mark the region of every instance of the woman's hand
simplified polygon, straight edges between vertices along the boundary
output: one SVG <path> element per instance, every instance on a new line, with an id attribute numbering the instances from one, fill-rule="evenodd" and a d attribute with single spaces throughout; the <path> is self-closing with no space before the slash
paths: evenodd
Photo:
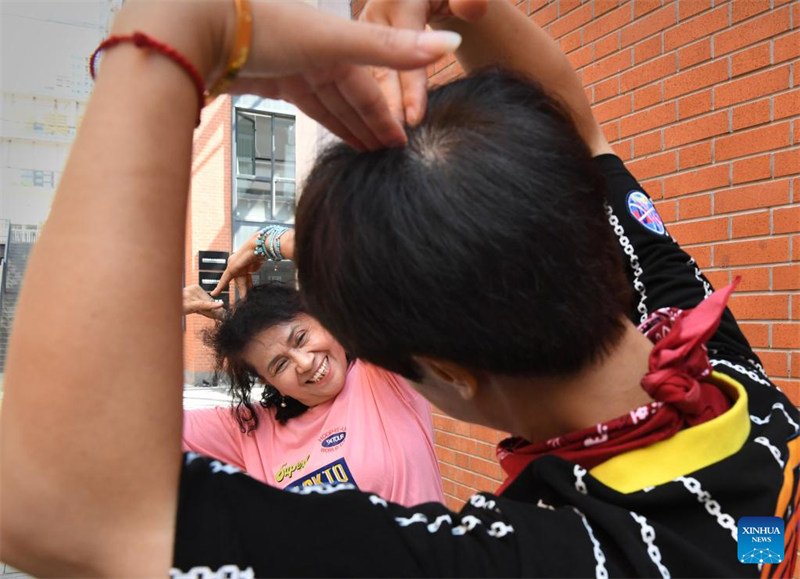
<path id="1" fill-rule="evenodd" d="M 263 258 L 255 254 L 258 233 L 255 233 L 228 258 L 226 269 L 223 273 L 217 286 L 210 292 L 210 296 L 217 296 L 228 287 L 229 283 L 233 281 L 241 298 L 245 297 L 247 292 L 253 285 L 252 274 L 256 273 L 264 263 Z M 285 259 L 294 259 L 294 239 L 295 233 L 293 229 L 289 229 L 279 236 L 281 252 Z"/>
<path id="2" fill-rule="evenodd" d="M 423 68 L 457 48 L 460 38 L 453 33 L 410 31 L 351 22 L 320 11 L 296 0 L 266 1 L 253 0 L 253 31 L 249 58 L 228 92 L 252 94 L 289 101 L 353 146 L 360 149 L 374 149 L 405 144 L 406 138 L 401 123 L 392 116 L 375 80 L 364 64 L 406 69 Z M 232 0 L 206 0 L 194 2 L 154 2 L 150 0 L 128 0 L 114 26 L 114 34 L 128 34 L 138 29 L 174 47 L 195 65 L 210 86 L 224 67 L 236 30 L 236 19 Z"/>
<path id="3" fill-rule="evenodd" d="M 360 21 L 403 29 L 423 30 L 428 23 L 444 21 L 452 17 L 469 22 L 476 21 L 483 17 L 488 7 L 488 0 L 405 0 L 401 2 L 392 2 L 384 0 L 371 0 L 365 6 L 359 17 Z M 425 68 L 402 71 L 376 66 L 373 73 L 388 103 L 389 109 L 394 118 L 412 125 L 417 123 L 423 118 L 427 100 L 427 72 Z"/>
<path id="4" fill-rule="evenodd" d="M 194 284 L 183 288 L 183 314 L 188 315 L 193 313 L 197 313 L 209 318 L 217 320 L 224 316 L 223 300 L 216 300 L 199 285 Z"/>

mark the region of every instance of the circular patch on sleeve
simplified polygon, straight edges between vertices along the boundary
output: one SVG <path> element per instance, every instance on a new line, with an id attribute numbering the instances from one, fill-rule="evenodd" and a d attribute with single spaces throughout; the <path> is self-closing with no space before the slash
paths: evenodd
<path id="1" fill-rule="evenodd" d="M 627 197 L 627 208 L 632 217 L 648 230 L 661 235 L 665 235 L 665 227 L 662 220 L 650 198 L 642 192 L 634 190 L 629 193 Z"/>

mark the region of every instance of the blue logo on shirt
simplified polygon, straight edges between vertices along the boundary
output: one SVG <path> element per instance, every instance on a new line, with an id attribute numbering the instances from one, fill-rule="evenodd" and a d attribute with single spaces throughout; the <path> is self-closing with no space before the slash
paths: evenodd
<path id="1" fill-rule="evenodd" d="M 665 226 L 652 201 L 647 195 L 639 191 L 632 191 L 628 193 L 627 202 L 627 206 L 630 214 L 635 219 L 644 227 L 653 232 L 661 235 L 665 235 Z"/>
<path id="2" fill-rule="evenodd" d="M 779 517 L 770 516 L 768 517 L 743 517 L 737 522 L 738 542 L 738 558 L 740 562 L 748 564 L 781 563 L 784 558 L 784 520 Z"/>
<path id="3" fill-rule="evenodd" d="M 287 489 L 311 486 L 322 484 L 336 485 L 344 483 L 349 483 L 358 487 L 343 457 L 331 463 L 309 474 L 285 487 Z"/>
<path id="4" fill-rule="evenodd" d="M 338 432 L 331 435 L 324 439 L 321 443 L 322 447 L 326 448 L 330 448 L 342 443 L 346 436 L 346 432 Z"/>

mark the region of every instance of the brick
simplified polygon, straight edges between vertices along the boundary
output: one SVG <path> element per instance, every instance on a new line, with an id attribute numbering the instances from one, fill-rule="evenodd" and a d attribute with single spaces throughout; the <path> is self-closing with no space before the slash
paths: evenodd
<path id="1" fill-rule="evenodd" d="M 581 5 L 581 0 L 558 0 L 558 13 L 560 17 L 562 17 L 567 14 Z"/>
<path id="2" fill-rule="evenodd" d="M 729 78 L 728 65 L 726 61 L 722 60 L 717 60 L 706 64 L 680 72 L 664 81 L 664 98 L 667 100 L 710 86 L 719 84 Z"/>
<path id="3" fill-rule="evenodd" d="M 800 261 L 800 235 L 792 236 L 792 261 Z"/>
<path id="4" fill-rule="evenodd" d="M 714 193 L 714 212 L 717 214 L 783 205 L 789 202 L 789 180 L 779 180 L 753 185 L 742 186 Z M 775 228 L 776 219 L 775 212 L 773 212 L 773 232 L 776 233 Z"/>
<path id="5" fill-rule="evenodd" d="M 687 44 L 704 37 L 709 36 L 714 32 L 727 27 L 729 23 L 729 9 L 727 5 L 724 5 L 689 20 L 684 21 L 680 24 L 664 33 L 665 49 L 668 51 Z"/>
<path id="6" fill-rule="evenodd" d="M 598 18 L 596 17 L 588 24 L 583 29 L 583 42 L 588 43 L 608 34 L 620 30 L 623 26 L 631 21 L 631 7 L 626 4 L 616 9 L 609 12 Z"/>
<path id="7" fill-rule="evenodd" d="M 714 102 L 716 108 L 726 107 L 738 103 L 751 100 L 790 88 L 790 68 L 788 64 L 777 68 L 773 68 L 722 84 L 714 88 Z"/>
<path id="8" fill-rule="evenodd" d="M 770 9 L 770 0 L 747 0 L 743 2 L 731 2 L 732 14 L 732 24 L 734 24 Z"/>
<path id="9" fill-rule="evenodd" d="M 782 32 L 789 30 L 790 26 L 790 16 L 788 7 L 771 11 L 764 15 L 760 16 L 724 31 L 718 33 L 713 37 L 715 56 L 718 57 L 741 48 L 778 35 Z"/>
<path id="10" fill-rule="evenodd" d="M 777 64 L 782 62 L 800 57 L 800 29 L 789 34 L 773 40 L 773 64 Z M 794 26 L 798 26 L 797 20 Z"/>
<path id="11" fill-rule="evenodd" d="M 689 0 L 691 1 L 678 2 L 678 14 L 679 20 L 685 20 L 699 13 L 711 8 L 712 4 L 711 0 Z"/>
<path id="12" fill-rule="evenodd" d="M 636 134 L 640 134 L 658 127 L 666 126 L 675 121 L 677 117 L 675 104 L 671 101 L 633 114 L 620 120 L 620 137 L 625 137 Z"/>
<path id="13" fill-rule="evenodd" d="M 680 219 L 691 219 L 701 217 L 706 217 L 711 215 L 711 201 L 712 197 L 709 195 L 700 195 L 697 196 L 682 198 L 677 201 L 678 205 L 678 215 Z"/>
<path id="14" fill-rule="evenodd" d="M 773 120 L 777 120 L 788 117 L 797 115 L 800 110 L 800 88 L 771 97 L 773 101 Z M 795 73 L 800 75 L 800 70 Z"/>
<path id="15" fill-rule="evenodd" d="M 711 57 L 711 41 L 709 37 L 682 48 L 678 52 L 678 60 L 679 70 L 683 70 L 690 67 L 710 59 Z M 687 4 L 693 4 L 691 2 Z"/>
<path id="16" fill-rule="evenodd" d="M 552 37 L 559 38 L 565 34 L 583 26 L 592 19 L 592 6 L 590 2 L 560 17 L 550 27 L 549 32 Z"/>
<path id="17" fill-rule="evenodd" d="M 634 91 L 633 96 L 633 109 L 637 111 L 661 102 L 661 98 L 662 88 L 660 84 L 656 83 Z"/>
<path id="18" fill-rule="evenodd" d="M 620 157 L 622 160 L 627 162 L 628 160 L 632 159 L 632 139 L 618 141 L 612 145 L 616 155 Z"/>
<path id="19" fill-rule="evenodd" d="M 562 51 L 566 54 L 570 53 L 581 47 L 580 30 L 576 30 L 561 37 L 557 40 Z"/>
<path id="20" fill-rule="evenodd" d="M 787 147 L 791 144 L 792 137 L 790 123 L 787 121 L 745 131 L 740 131 L 732 135 L 718 138 L 715 144 L 715 155 L 716 161 L 722 161 L 766 151 Z"/>
<path id="21" fill-rule="evenodd" d="M 759 101 L 741 105 L 734 107 L 732 113 L 732 127 L 734 131 L 770 122 L 770 99 L 766 98 Z"/>
<path id="22" fill-rule="evenodd" d="M 731 218 L 732 232 L 732 238 L 754 237 L 757 236 L 769 235 L 770 231 L 770 216 L 768 211 L 734 216 Z"/>
<path id="23" fill-rule="evenodd" d="M 618 51 L 620 47 L 619 36 L 619 32 L 603 37 L 592 44 L 594 51 L 594 59 L 598 60 Z"/>
<path id="24" fill-rule="evenodd" d="M 789 244 L 787 238 L 768 238 L 750 241 L 741 241 L 718 244 L 715 248 L 714 255 L 714 267 L 728 267 L 738 265 L 751 265 L 786 262 L 789 258 Z"/>
<path id="25" fill-rule="evenodd" d="M 776 386 L 782 390 L 792 404 L 796 406 L 800 404 L 800 380 L 784 379 L 776 379 L 772 381 Z"/>
<path id="26" fill-rule="evenodd" d="M 665 128 L 664 133 L 664 143 L 667 148 L 672 148 L 726 133 L 729 126 L 728 115 L 726 111 L 720 112 L 690 120 Z"/>
<path id="27" fill-rule="evenodd" d="M 795 233 L 800 231 L 800 206 L 794 206 L 796 207 L 778 208 L 772 210 L 772 218 L 773 234 Z"/>
<path id="28" fill-rule="evenodd" d="M 791 353 L 790 358 L 790 373 L 791 377 L 796 378 L 800 378 L 800 352 L 795 351 Z"/>
<path id="29" fill-rule="evenodd" d="M 747 294 L 749 295 L 734 294 L 729 301 L 729 307 L 737 319 L 746 320 L 767 320 L 784 319 L 788 313 L 788 295 L 771 295 L 765 294 L 755 295 Z"/>
<path id="30" fill-rule="evenodd" d="M 709 191 L 730 185 L 729 169 L 727 165 L 712 165 L 712 166 L 685 172 L 668 177 L 664 179 L 665 197 L 669 198 L 694 193 L 701 191 Z"/>
<path id="31" fill-rule="evenodd" d="M 800 264 L 793 264 L 791 265 L 774 266 L 772 274 L 773 278 L 772 289 L 776 291 L 787 290 L 800 290 Z M 798 355 L 800 358 L 800 351 Z"/>
<path id="32" fill-rule="evenodd" d="M 761 44 L 747 49 L 735 54 L 731 58 L 731 69 L 732 77 L 736 77 L 755 70 L 769 66 L 771 63 L 771 53 L 770 42 L 765 42 Z"/>
<path id="33" fill-rule="evenodd" d="M 620 72 L 629 68 L 632 62 L 632 49 L 627 49 L 621 52 L 616 53 L 591 65 L 585 67 L 583 71 L 583 80 L 586 85 L 593 84 L 598 81 L 620 73 Z"/>
<path id="34" fill-rule="evenodd" d="M 676 170 L 677 163 L 676 154 L 673 150 L 669 152 L 644 158 L 637 159 L 628 163 L 629 170 L 640 179 L 646 179 L 661 175 L 670 174 Z"/>
<path id="35" fill-rule="evenodd" d="M 645 192 L 654 200 L 661 200 L 663 197 L 663 179 L 659 178 L 655 178 L 657 179 L 644 180 L 640 182 Z"/>
<path id="36" fill-rule="evenodd" d="M 593 87 L 593 94 L 594 100 L 592 101 L 596 103 L 613 97 L 619 95 L 619 77 L 614 77 L 599 83 Z"/>
<path id="37" fill-rule="evenodd" d="M 771 160 L 770 155 L 762 155 L 760 156 L 736 161 L 732 164 L 733 172 L 733 185 L 765 179 L 771 177 Z"/>
<path id="38" fill-rule="evenodd" d="M 800 323 L 774 323 L 772 329 L 772 348 L 800 348 Z"/>
<path id="39" fill-rule="evenodd" d="M 791 149 L 789 150 L 773 154 L 774 162 L 774 176 L 776 177 L 800 174 L 800 150 L 796 149 Z"/>
<path id="40" fill-rule="evenodd" d="M 616 142 L 619 138 L 619 125 L 618 121 L 613 121 L 608 123 L 601 125 L 601 128 L 607 141 L 610 143 Z"/>
<path id="41" fill-rule="evenodd" d="M 755 352 L 759 357 L 766 372 L 771 378 L 778 377 L 789 377 L 789 356 L 787 352 L 765 350 Z"/>
<path id="42" fill-rule="evenodd" d="M 673 223 L 677 221 L 677 210 L 678 202 L 674 200 L 669 201 L 659 201 L 654 203 L 655 208 L 665 223 Z"/>
<path id="43" fill-rule="evenodd" d="M 596 119 L 601 123 L 624 116 L 631 112 L 631 99 L 630 95 L 624 95 L 606 101 L 593 107 L 593 112 Z"/>
<path id="44" fill-rule="evenodd" d="M 667 54 L 629 70 L 623 73 L 620 78 L 620 88 L 622 92 L 626 92 L 636 88 L 666 77 L 673 74 L 677 70 L 676 57 L 674 54 Z"/>
<path id="45" fill-rule="evenodd" d="M 742 331 L 750 344 L 752 348 L 765 347 L 769 347 L 769 328 L 768 324 L 748 322 L 740 322 L 739 325 Z"/>
<path id="46" fill-rule="evenodd" d="M 558 7 L 556 3 L 548 3 L 533 13 L 533 19 L 536 24 L 541 27 L 544 28 L 558 17 Z"/>
<path id="47" fill-rule="evenodd" d="M 711 246 L 697 246 L 692 248 L 691 249 L 690 254 L 695 260 L 699 268 L 704 271 L 708 269 L 712 266 L 711 261 Z"/>
<path id="48" fill-rule="evenodd" d="M 497 444 L 499 441 L 508 436 L 506 433 L 487 427 L 469 423 L 469 435 L 477 440 L 487 442 L 493 446 Z"/>
<path id="49" fill-rule="evenodd" d="M 710 163 L 712 158 L 712 143 L 709 141 L 679 148 L 678 151 L 678 166 L 679 170 L 683 170 L 689 168 Z"/>
<path id="50" fill-rule="evenodd" d="M 675 4 L 670 4 L 656 11 L 645 17 L 635 17 L 635 20 L 629 25 L 622 28 L 620 38 L 621 46 L 625 47 L 652 36 L 671 26 L 677 22 L 677 12 Z M 661 43 L 659 38 L 658 48 L 660 52 Z"/>
<path id="51" fill-rule="evenodd" d="M 576 70 L 580 69 L 592 62 L 592 47 L 588 45 L 571 52 L 566 55 L 570 63 Z"/>
<path id="52" fill-rule="evenodd" d="M 654 36 L 637 44 L 633 47 L 634 63 L 636 65 L 640 64 L 657 56 L 662 54 L 662 41 L 660 36 Z"/>
<path id="53" fill-rule="evenodd" d="M 718 288 L 727 286 L 730 282 L 730 271 L 723 269 L 718 270 L 707 270 L 703 272 L 706 277 L 711 284 L 713 288 Z"/>
<path id="54" fill-rule="evenodd" d="M 733 280 L 738 276 L 742 277 L 736 292 L 770 291 L 770 267 L 752 267 L 744 269 L 736 269 L 729 271 Z"/>
<path id="55" fill-rule="evenodd" d="M 670 232 L 675 239 L 682 245 L 691 245 L 724 240 L 728 239 L 729 220 L 726 216 L 722 218 L 709 219 L 687 222 L 683 221 L 670 225 Z"/>
<path id="56" fill-rule="evenodd" d="M 678 100 L 678 115 L 680 120 L 706 113 L 711 111 L 712 107 L 712 93 L 711 89 L 707 89 L 700 92 L 683 97 Z"/>
<path id="57" fill-rule="evenodd" d="M 496 461 L 489 461 L 477 458 L 472 458 L 470 466 L 475 472 L 489 478 L 495 479 L 495 481 L 502 481 L 505 476 L 501 467 Z"/>
<path id="58" fill-rule="evenodd" d="M 634 155 L 639 156 L 649 154 L 656 151 L 660 151 L 662 138 L 661 130 L 638 136 L 634 138 L 633 145 Z"/>
<path id="59" fill-rule="evenodd" d="M 661 6 L 662 2 L 659 0 L 641 0 L 633 3 L 634 15 L 634 20 L 639 18 L 646 14 L 655 10 Z"/>

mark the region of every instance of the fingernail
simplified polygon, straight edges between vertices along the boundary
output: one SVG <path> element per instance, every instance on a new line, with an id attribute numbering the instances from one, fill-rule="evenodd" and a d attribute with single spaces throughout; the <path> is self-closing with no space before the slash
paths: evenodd
<path id="1" fill-rule="evenodd" d="M 419 48 L 425 52 L 430 53 L 453 52 L 458 48 L 462 40 L 461 35 L 455 32 L 449 31 L 424 31 L 419 34 L 417 44 Z"/>
<path id="2" fill-rule="evenodd" d="M 414 125 L 418 124 L 421 119 L 421 115 L 418 110 L 414 107 L 409 106 L 405 110 L 405 118 L 406 122 L 410 125 Z"/>

